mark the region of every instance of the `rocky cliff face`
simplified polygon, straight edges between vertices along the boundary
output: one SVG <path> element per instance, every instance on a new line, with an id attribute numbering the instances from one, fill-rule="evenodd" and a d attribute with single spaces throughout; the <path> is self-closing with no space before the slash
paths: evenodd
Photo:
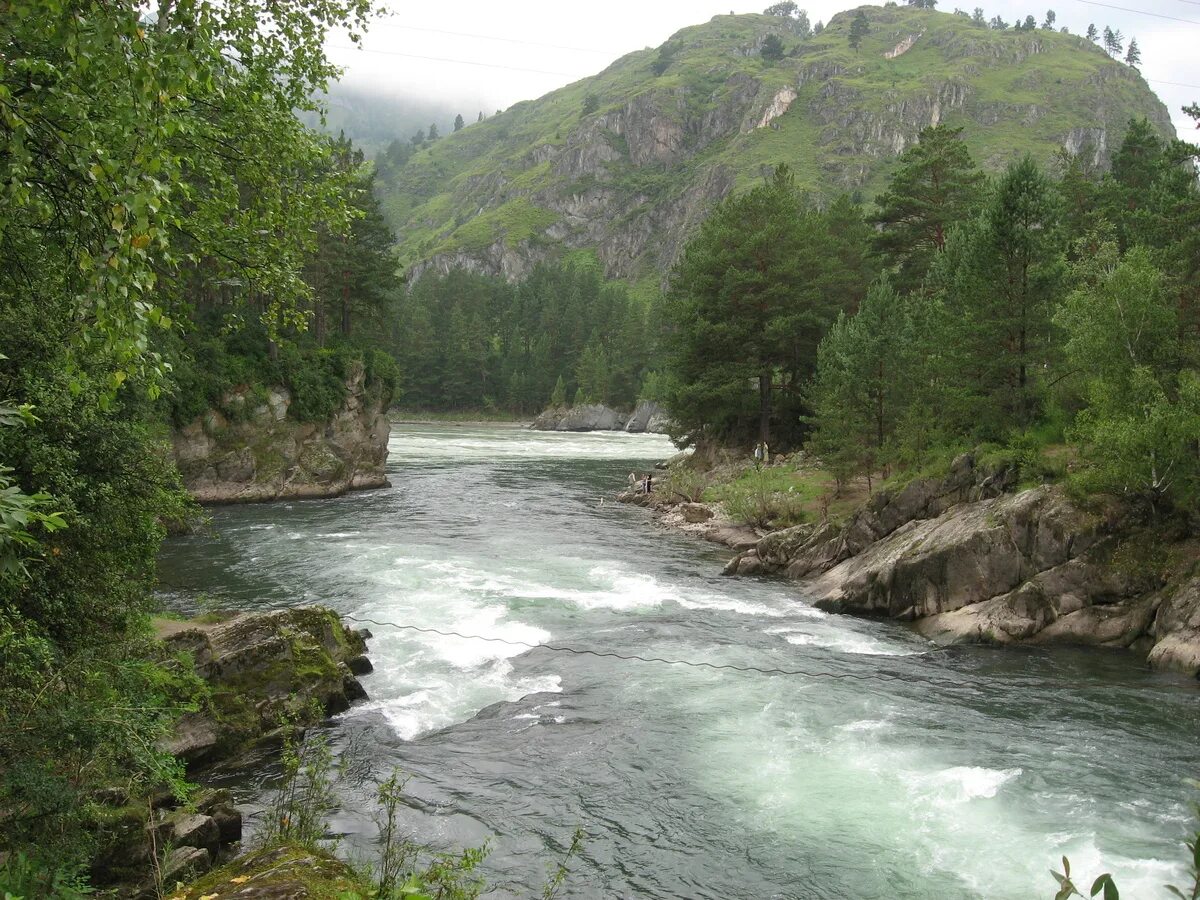
<path id="1" fill-rule="evenodd" d="M 649 401 L 640 401 L 631 414 L 625 414 L 601 404 L 582 404 L 572 407 L 551 407 L 540 414 L 530 426 L 533 430 L 572 432 L 608 431 L 624 431 L 628 433 L 649 433 L 664 434 L 668 432 L 671 422 L 667 412 L 659 404 Z"/>
<path id="2" fill-rule="evenodd" d="M 355 676 L 370 671 L 364 634 L 345 627 L 335 612 L 319 607 L 300 607 L 272 612 L 237 614 L 215 623 L 158 621 L 157 626 L 161 638 L 171 651 L 186 653 L 210 692 L 201 710 L 182 716 L 167 749 L 194 771 L 222 763 L 258 746 L 278 744 L 286 727 L 303 727 L 344 710 L 367 695 Z"/>
<path id="3" fill-rule="evenodd" d="M 943 122 L 964 128 L 964 137 L 979 164 L 994 171 L 1028 151 L 1045 163 L 1062 147 L 1104 167 L 1131 117 L 1146 115 L 1164 136 L 1174 135 L 1169 116 L 1137 71 L 1114 60 L 1083 38 L 1051 32 L 999 32 L 977 26 L 961 16 L 903 7 L 863 7 L 872 28 L 859 51 L 848 48 L 848 29 L 856 10 L 836 15 L 822 35 L 801 41 L 778 16 L 722 16 L 672 36 L 670 63 L 658 73 L 662 57 L 650 50 L 631 54 L 594 76 L 453 134 L 415 155 L 388 190 L 404 258 L 414 280 L 427 271 L 461 267 L 516 279 L 537 262 L 572 248 L 595 248 L 610 277 L 659 277 L 671 266 L 687 237 L 715 201 L 735 190 L 757 183 L 766 168 L 787 162 L 802 186 L 824 196 L 860 189 L 868 198 L 882 186 L 895 156 L 914 143 L 922 128 Z M 771 33 L 781 36 L 789 55 L 777 63 L 761 59 L 762 40 Z"/>
<path id="4" fill-rule="evenodd" d="M 918 631 L 940 641 L 1056 643 L 1131 648 L 1147 654 L 1150 665 L 1200 676 L 1200 572 L 1171 575 L 1138 561 L 1137 530 L 1122 521 L 1117 508 L 1084 511 L 1059 488 L 1048 486 L 1008 494 L 1006 474 L 977 470 L 970 456 L 963 456 L 947 479 L 917 481 L 896 494 L 882 493 L 842 527 L 804 525 L 771 534 L 730 563 L 730 572 L 782 572 L 800 580 L 816 605 L 827 610 L 910 621 Z"/>
<path id="5" fill-rule="evenodd" d="M 388 484 L 384 471 L 390 428 L 382 401 L 366 388 L 363 367 L 355 366 L 346 380 L 344 402 L 327 423 L 299 423 L 287 415 L 292 399 L 286 388 L 271 388 L 262 402 L 256 403 L 248 387 L 231 393 L 221 404 L 224 409 L 237 411 L 236 417 L 212 408 L 172 434 L 173 454 L 187 488 L 201 503 L 225 503 L 335 496 L 354 489 L 381 487 Z"/>

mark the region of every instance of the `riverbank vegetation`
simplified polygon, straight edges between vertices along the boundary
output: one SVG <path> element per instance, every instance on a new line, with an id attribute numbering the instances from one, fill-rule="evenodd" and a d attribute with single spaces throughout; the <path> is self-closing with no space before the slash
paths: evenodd
<path id="1" fill-rule="evenodd" d="M 1132 122 L 1106 174 L 1093 171 L 1081 158 L 1064 156 L 1053 173 L 1025 157 L 992 180 L 980 175 L 954 128 L 928 128 L 902 157 L 889 187 L 864 219 L 879 230 L 843 229 L 840 238 L 855 244 L 840 255 L 865 260 L 838 290 L 813 290 L 832 268 L 829 231 L 814 224 L 832 213 L 814 210 L 783 168 L 766 184 L 724 202 L 700 229 L 674 270 L 664 316 L 669 382 L 668 401 L 683 441 L 749 447 L 758 440 L 805 448 L 821 460 L 840 494 L 850 484 L 908 477 L 972 447 L 1009 459 L 1025 481 L 1068 477 L 1079 490 L 1134 497 L 1155 511 L 1193 508 L 1200 488 L 1200 201 L 1196 165 L 1200 150 L 1181 141 L 1163 142 L 1143 120 Z"/>
<path id="2" fill-rule="evenodd" d="M 136 805 L 157 791 L 185 796 L 189 789 L 179 763 L 161 748 L 174 720 L 197 704 L 196 682 L 170 663 L 149 632 L 156 554 L 167 526 L 194 514 L 162 438 L 168 419 L 184 420 L 235 383 L 285 383 L 302 398 L 296 414 L 316 419 L 334 404 L 332 377 L 355 353 L 387 384 L 395 377 L 372 339 L 395 283 L 361 163 L 348 146 L 303 128 L 294 115 L 336 72 L 321 52 L 325 34 L 337 27 L 360 33 L 371 11 L 367 0 L 217 5 L 180 0 L 148 10 L 144 3 L 15 2 L 7 4 L 0 67 L 0 405 L 0 858 L 2 889 L 30 897 L 86 882 L 112 796 Z M 37 877 L 10 889 L 17 867 Z"/>

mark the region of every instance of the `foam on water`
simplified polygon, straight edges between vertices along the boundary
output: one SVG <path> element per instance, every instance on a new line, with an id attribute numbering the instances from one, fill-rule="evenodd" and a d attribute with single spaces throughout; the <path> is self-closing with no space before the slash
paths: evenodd
<path id="1" fill-rule="evenodd" d="M 1177 875 L 1186 815 L 1176 778 L 1195 768 L 1194 705 L 1165 690 L 1139 706 L 1140 669 L 1089 689 L 1089 668 L 1018 654 L 966 649 L 931 660 L 953 691 L 922 683 L 928 642 L 901 628 L 827 614 L 808 605 L 794 583 L 718 578 L 719 553 L 699 542 L 651 530 L 644 511 L 595 502 L 674 449 L 659 436 L 557 434 L 440 426 L 395 429 L 389 469 L 395 488 L 338 500 L 221 510 L 213 515 L 226 538 L 176 538 L 186 590 L 230 590 L 237 606 L 326 602 L 357 616 L 505 640 L 504 644 L 372 625 L 370 700 L 344 714 L 343 724 L 408 740 L 393 756 L 379 740 L 379 771 L 410 770 L 424 803 L 406 812 L 416 833 L 445 835 L 445 850 L 495 839 L 487 874 L 520 896 L 540 893 L 545 859 L 560 855 L 564 827 L 588 822 L 587 864 L 572 873 L 572 892 L 584 896 L 761 896 L 1021 900 L 1054 892 L 1047 871 L 1065 852 L 1081 875 L 1113 871 L 1125 897 L 1156 899 Z M 757 675 L 535 651 L 523 646 L 549 643 L 672 659 L 853 674 L 856 680 Z M 374 850 L 369 808 L 346 827 L 347 841 L 366 855 Z M 500 700 L 516 704 L 504 716 L 469 719 Z M 870 679 L 883 668 L 899 680 Z M 559 693 L 562 703 L 532 696 Z"/>

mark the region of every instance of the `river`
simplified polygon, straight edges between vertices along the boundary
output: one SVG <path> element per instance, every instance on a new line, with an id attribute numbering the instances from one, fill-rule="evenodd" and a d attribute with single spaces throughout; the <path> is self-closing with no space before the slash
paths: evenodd
<path id="1" fill-rule="evenodd" d="M 362 680 L 371 698 L 335 720 L 328 734 L 350 762 L 337 787 L 344 803 L 330 825 L 348 851 L 369 856 L 373 835 L 370 781 L 398 769 L 410 776 L 402 821 L 417 840 L 443 850 L 490 844 L 483 871 L 496 897 L 539 895 L 548 864 L 560 856 L 577 825 L 588 833 L 563 896 L 687 898 L 976 898 L 1020 900 L 1054 895 L 1050 869 L 1064 853 L 1087 879 L 1111 870 L 1126 899 L 1167 897 L 1163 883 L 1182 880 L 1183 841 L 1192 822 L 1184 778 L 1200 775 L 1200 692 L 1193 681 L 1149 673 L 1131 654 L 964 647 L 930 655 L 928 644 L 898 625 L 827 615 L 810 607 L 797 587 L 780 581 L 720 578 L 723 553 L 690 537 L 658 530 L 643 510 L 604 501 L 636 470 L 673 452 L 664 437 L 615 434 L 563 435 L 497 427 L 397 426 L 392 433 L 388 489 L 323 500 L 214 509 L 214 533 L 170 539 L 161 558 L 165 602 L 188 611 L 211 606 L 251 609 L 321 602 L 351 616 L 508 640 L 505 644 L 371 625 L 374 672 Z M 693 667 L 525 647 L 528 643 L 713 664 L 827 674 L 816 677 Z M 256 810 L 273 774 L 269 766 L 227 778 L 249 811 Z"/>

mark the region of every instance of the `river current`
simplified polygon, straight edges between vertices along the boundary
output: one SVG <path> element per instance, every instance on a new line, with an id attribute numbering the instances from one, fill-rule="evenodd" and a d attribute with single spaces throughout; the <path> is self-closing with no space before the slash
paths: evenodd
<path id="1" fill-rule="evenodd" d="M 348 764 L 336 787 L 343 805 L 330 824 L 348 851 L 368 856 L 374 839 L 371 781 L 398 769 L 410 777 L 402 820 L 413 838 L 443 851 L 489 843 L 483 871 L 495 897 L 538 897 L 548 869 L 580 826 L 588 835 L 562 896 L 685 898 L 978 898 L 1016 900 L 1052 896 L 1056 887 L 1048 871 L 1064 854 L 1087 879 L 1111 870 L 1126 899 L 1166 897 L 1165 882 L 1181 880 L 1190 815 L 1185 777 L 1200 775 L 1200 693 L 1194 681 L 1150 673 L 1131 654 L 971 647 L 938 652 L 899 625 L 822 614 L 791 583 L 719 576 L 727 552 L 653 526 L 645 511 L 603 500 L 674 448 L 660 436 L 541 433 L 502 427 L 397 426 L 392 433 L 388 488 L 327 499 L 214 509 L 214 532 L 169 540 L 159 567 L 165 601 L 178 608 L 268 608 L 319 602 L 356 617 L 503 639 L 508 645 L 371 624 L 373 672 L 362 679 L 371 698 L 334 720 L 327 733 Z M 546 644 L 637 656 L 862 677 L 834 678 L 692 667 L 548 650 Z M 227 779 L 249 812 L 258 809 L 275 772 L 266 766 Z"/>

